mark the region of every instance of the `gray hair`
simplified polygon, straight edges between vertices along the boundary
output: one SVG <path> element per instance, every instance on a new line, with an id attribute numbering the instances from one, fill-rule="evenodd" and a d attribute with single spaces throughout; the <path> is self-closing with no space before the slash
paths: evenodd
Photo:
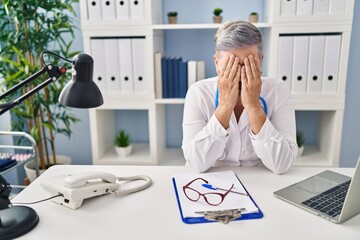
<path id="1" fill-rule="evenodd" d="M 231 20 L 224 23 L 217 31 L 215 35 L 215 47 L 217 51 L 228 51 L 237 49 L 244 48 L 256 45 L 261 53 L 262 45 L 262 35 L 260 31 L 252 24 L 248 22 L 244 21 L 236 20 Z"/>

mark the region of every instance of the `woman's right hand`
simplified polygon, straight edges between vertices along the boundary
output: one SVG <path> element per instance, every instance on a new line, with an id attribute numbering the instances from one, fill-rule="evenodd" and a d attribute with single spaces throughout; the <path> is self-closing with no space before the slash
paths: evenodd
<path id="1" fill-rule="evenodd" d="M 241 82 L 240 77 L 241 68 L 239 64 L 239 58 L 233 55 L 226 57 L 218 77 L 219 104 L 219 106 L 223 107 L 232 112 L 238 101 L 239 96 L 240 92 L 240 87 Z"/>
<path id="2" fill-rule="evenodd" d="M 232 55 L 227 57 L 224 61 L 223 65 L 221 66 L 221 70 L 218 76 L 218 84 L 219 100 L 219 104 L 215 112 L 215 115 L 220 123 L 226 130 L 229 126 L 230 119 L 233 111 L 238 101 L 239 97 L 240 89 L 239 87 L 241 83 L 240 76 L 241 68 L 239 64 L 239 58 Z"/>

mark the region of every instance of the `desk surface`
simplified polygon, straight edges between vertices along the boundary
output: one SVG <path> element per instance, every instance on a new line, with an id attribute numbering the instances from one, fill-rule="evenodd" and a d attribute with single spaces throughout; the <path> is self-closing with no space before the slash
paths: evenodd
<path id="1" fill-rule="evenodd" d="M 181 220 L 171 179 L 174 174 L 181 173 L 193 173 L 193 169 L 185 167 L 147 166 L 71 166 L 56 166 L 49 169 L 16 197 L 12 202 L 27 202 L 36 201 L 50 196 L 39 184 L 42 178 L 47 176 L 86 171 L 107 171 L 119 176 L 127 176 L 145 174 L 152 178 L 154 184 L 144 191 L 121 197 L 117 197 L 113 194 L 85 200 L 81 208 L 73 210 L 48 201 L 30 206 L 40 215 L 40 223 L 34 230 L 25 235 L 21 239 L 125 239 L 225 239 L 229 238 L 238 239 L 325 239 L 325 235 L 329 239 L 359 239 L 360 233 L 360 214 L 340 225 L 332 223 L 322 218 L 291 205 L 273 196 L 273 192 L 288 185 L 325 170 L 324 168 L 316 168 L 294 167 L 287 173 L 283 175 L 275 175 L 264 168 L 232 168 L 237 174 L 245 186 L 264 213 L 264 218 L 255 220 L 233 221 L 228 224 L 214 223 L 192 224 L 185 224 Z M 332 170 L 352 177 L 355 169 L 345 168 L 333 168 Z M 211 171 L 229 170 L 230 168 L 216 168 Z"/>

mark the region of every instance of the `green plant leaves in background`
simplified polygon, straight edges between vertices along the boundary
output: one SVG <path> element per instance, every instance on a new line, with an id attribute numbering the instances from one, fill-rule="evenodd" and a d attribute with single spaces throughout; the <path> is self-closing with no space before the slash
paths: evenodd
<path id="1" fill-rule="evenodd" d="M 40 53 L 45 50 L 52 51 L 66 58 L 70 59 L 80 52 L 71 52 L 71 45 L 73 41 L 75 25 L 75 12 L 73 8 L 73 3 L 78 2 L 77 0 L 0 0 L 0 74 L 5 79 L 1 87 L 2 91 L 10 88 L 37 72 L 43 67 L 40 58 Z M 46 87 L 46 92 L 43 90 L 35 94 L 30 98 L 19 105 L 12 109 L 12 130 L 21 131 L 27 131 L 34 137 L 38 144 L 41 144 L 42 138 L 50 142 L 50 146 L 54 146 L 54 142 L 47 134 L 51 131 L 71 137 L 71 124 L 75 123 L 79 121 L 68 109 L 58 103 L 59 94 L 66 83 L 65 79 L 60 78 L 56 83 L 51 84 Z M 69 68 L 71 65 L 48 56 L 47 63 L 52 63 Z M 44 76 L 37 79 L 26 86 L 28 90 L 46 80 L 49 76 Z M 23 89 L 5 99 L 8 101 L 14 100 L 23 94 Z M 41 135 L 42 128 L 47 129 Z M 70 36 L 69 41 L 64 35 Z M 35 119 L 42 119 L 42 121 L 35 121 Z M 69 74 L 65 77 L 69 78 Z"/>

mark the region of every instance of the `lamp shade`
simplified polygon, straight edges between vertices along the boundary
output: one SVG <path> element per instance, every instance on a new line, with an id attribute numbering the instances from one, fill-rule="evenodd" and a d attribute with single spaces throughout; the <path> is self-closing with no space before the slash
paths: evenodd
<path id="1" fill-rule="evenodd" d="M 93 81 L 93 65 L 94 63 L 92 57 L 86 54 L 77 54 L 73 59 L 73 63 L 76 73 L 73 77 L 65 86 L 61 92 L 59 98 L 60 103 L 66 106 L 78 108 L 90 108 L 97 107 L 103 104 L 103 100 L 102 95 L 98 87 Z"/>

